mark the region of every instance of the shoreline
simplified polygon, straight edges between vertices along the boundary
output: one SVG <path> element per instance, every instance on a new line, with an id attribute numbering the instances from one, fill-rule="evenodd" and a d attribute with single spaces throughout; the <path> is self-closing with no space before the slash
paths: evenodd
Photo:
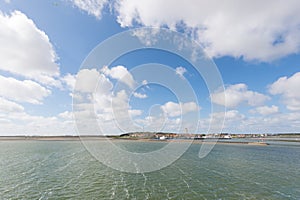
<path id="1" fill-rule="evenodd" d="M 93 141 L 110 140 L 114 142 L 162 142 L 166 143 L 173 142 L 175 143 L 186 142 L 194 144 L 213 144 L 236 145 L 250 145 L 263 146 L 272 145 L 272 142 L 281 142 L 288 143 L 295 142 L 300 144 L 300 138 L 249 138 L 245 142 L 245 138 L 225 139 L 205 139 L 201 140 L 197 139 L 169 139 L 161 140 L 157 139 L 141 138 L 122 138 L 114 136 L 95 136 L 89 135 L 87 136 L 0 136 L 0 142 L 11 141 L 50 141 L 54 142 L 65 141 Z"/>
<path id="2" fill-rule="evenodd" d="M 87 141 L 92 140 L 107 140 L 123 142 L 169 142 L 177 142 L 179 143 L 184 142 L 188 142 L 194 144 L 218 144 L 239 145 L 256 145 L 263 146 L 270 145 L 266 142 L 261 142 L 255 141 L 251 142 L 243 141 L 234 141 L 218 139 L 219 140 L 206 139 L 206 140 L 184 139 L 169 140 L 147 139 L 143 139 L 121 138 L 110 137 L 100 136 L 86 136 L 82 137 L 78 136 L 0 136 L 0 142 L 11 141 L 54 141 L 52 142 L 59 141 L 79 141 L 83 140 Z"/>

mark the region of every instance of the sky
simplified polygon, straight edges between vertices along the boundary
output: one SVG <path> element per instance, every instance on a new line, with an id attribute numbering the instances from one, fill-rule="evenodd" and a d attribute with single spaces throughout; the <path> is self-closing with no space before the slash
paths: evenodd
<path id="1" fill-rule="evenodd" d="M 0 0 L 0 135 L 47 135 L 118 134 L 135 131 L 157 131 L 183 133 L 187 131 L 194 133 L 222 132 L 239 133 L 300 133 L 300 12 L 300 2 L 296 0 L 239 1 L 235 0 L 216 1 L 194 0 L 185 1 L 155 0 L 49 0 L 42 1 Z M 120 55 L 121 50 L 130 47 L 132 37 L 144 48 L 135 49 Z M 114 42 L 112 46 L 100 45 L 123 36 L 130 35 L 129 39 Z M 172 38 L 173 42 L 169 44 L 170 51 L 160 48 L 166 38 Z M 199 71 L 198 65 L 205 65 L 203 73 Z M 189 53 L 187 57 L 179 56 L 180 52 Z M 187 43 L 180 43 L 175 36 Z M 105 61 L 115 56 L 109 63 Z M 195 53 L 194 48 L 200 51 Z"/>

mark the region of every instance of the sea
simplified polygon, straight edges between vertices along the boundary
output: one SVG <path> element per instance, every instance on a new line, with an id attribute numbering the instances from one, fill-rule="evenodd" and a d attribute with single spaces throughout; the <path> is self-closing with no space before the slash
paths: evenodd
<path id="1" fill-rule="evenodd" d="M 172 164 L 160 170 L 144 173 L 130 173 L 118 171 L 103 164 L 92 156 L 80 141 L 42 141 L 25 140 L 21 141 L 0 141 L 0 199 L 119 199 L 152 199 L 156 200 L 165 199 L 247 199 L 300 199 L 300 142 L 273 142 L 267 146 L 236 144 L 216 144 L 210 153 L 205 157 L 200 159 L 198 155 L 201 143 L 193 143 L 181 157 Z M 122 148 L 128 147 L 132 152 L 135 148 L 139 149 L 144 146 L 148 150 L 164 147 L 164 142 L 131 142 L 125 141 Z"/>

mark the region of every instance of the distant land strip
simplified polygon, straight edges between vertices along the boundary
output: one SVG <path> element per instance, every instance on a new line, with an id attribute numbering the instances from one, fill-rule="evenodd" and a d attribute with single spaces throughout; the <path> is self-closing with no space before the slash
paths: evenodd
<path id="1" fill-rule="evenodd" d="M 230 143 L 247 144 L 250 142 L 240 141 L 231 141 L 227 139 L 259 139 L 261 144 L 266 140 L 271 140 L 283 142 L 300 142 L 300 133 L 291 133 L 269 134 L 231 134 L 227 133 L 215 134 L 185 134 L 171 133 L 157 132 L 159 133 L 151 132 L 133 132 L 119 135 L 73 135 L 51 136 L 0 136 L 0 141 L 15 141 L 17 140 L 22 141 L 26 140 L 47 141 L 70 141 L 91 140 L 98 139 L 96 140 L 115 139 L 121 140 L 140 141 L 174 141 L 178 140 L 178 142 L 192 139 L 198 142 L 207 141 L 211 139 L 216 139 L 218 143 Z"/>

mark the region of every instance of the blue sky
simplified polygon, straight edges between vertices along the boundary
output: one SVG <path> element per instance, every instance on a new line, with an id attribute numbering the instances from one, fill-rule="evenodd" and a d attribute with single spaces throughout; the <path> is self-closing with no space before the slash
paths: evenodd
<path id="1" fill-rule="evenodd" d="M 243 133 L 271 133 L 300 132 L 300 94 L 299 90 L 300 80 L 300 26 L 299 1 L 290 0 L 285 2 L 277 1 L 247 1 L 239 2 L 229 0 L 222 4 L 211 1 L 196 0 L 188 2 L 181 1 L 137 0 L 112 1 L 96 0 L 31 1 L 30 3 L 19 0 L 1 0 L 0 5 L 0 113 L 1 135 L 73 135 L 78 134 L 74 117 L 83 120 L 94 117 L 98 127 L 103 134 L 117 134 L 128 131 L 162 131 L 185 132 L 185 128 L 197 133 L 207 133 L 210 126 L 212 132 L 222 128 L 222 132 Z M 159 27 L 180 32 L 203 47 L 203 52 L 212 59 L 221 75 L 225 87 L 209 92 L 204 79 L 198 73 L 192 63 L 174 53 L 152 48 L 146 48 L 121 55 L 107 66 L 82 66 L 84 60 L 95 47 L 116 34 L 142 27 Z M 166 81 L 176 88 L 180 84 L 190 84 L 192 91 L 187 91 L 190 86 L 182 87 L 180 94 L 168 86 L 150 83 L 152 79 Z M 137 32 L 138 38 L 144 42 L 155 41 L 157 36 L 155 32 L 145 34 Z M 100 130 L 91 128 L 87 134 L 96 134 Z M 78 99 L 83 92 L 88 103 Z M 107 53 L 114 53 L 112 47 L 107 49 Z M 93 109 L 92 115 L 88 114 L 91 104 Z M 221 109 L 212 110 L 213 106 Z M 94 83 L 98 83 L 96 91 Z M 143 71 L 137 71 L 144 66 Z M 226 113 L 221 112 L 226 109 Z"/>

